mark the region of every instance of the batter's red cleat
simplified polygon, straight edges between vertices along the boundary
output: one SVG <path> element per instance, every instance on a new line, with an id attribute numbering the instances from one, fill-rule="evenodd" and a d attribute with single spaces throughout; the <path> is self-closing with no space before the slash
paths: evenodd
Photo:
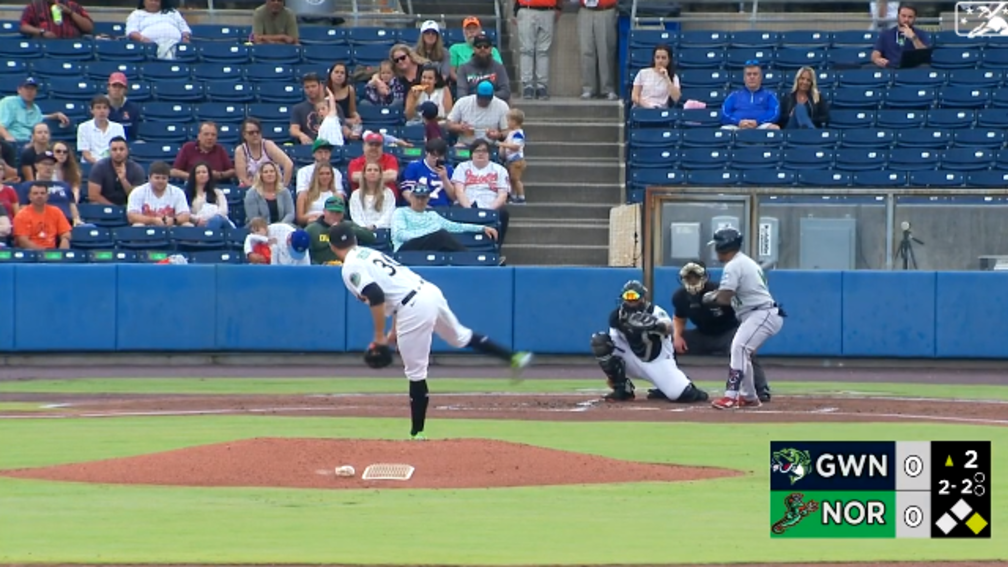
<path id="1" fill-rule="evenodd" d="M 739 408 L 739 400 L 731 397 L 726 396 L 712 402 L 711 404 L 713 408 L 721 410 L 733 410 Z"/>
<path id="2" fill-rule="evenodd" d="M 741 398 L 737 400 L 738 404 L 738 408 L 743 409 L 751 409 L 758 408 L 762 406 L 762 402 L 758 398 L 751 400 Z"/>

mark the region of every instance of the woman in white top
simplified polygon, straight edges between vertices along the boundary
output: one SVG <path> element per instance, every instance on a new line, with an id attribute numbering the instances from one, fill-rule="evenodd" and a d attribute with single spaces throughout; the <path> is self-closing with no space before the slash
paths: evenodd
<path id="1" fill-rule="evenodd" d="M 632 100 L 635 107 L 644 108 L 668 108 L 670 98 L 674 104 L 679 102 L 681 95 L 679 79 L 675 72 L 675 67 L 672 61 L 672 49 L 665 44 L 655 46 L 653 53 L 653 66 L 639 71 L 634 80 L 632 94 Z"/>
<path id="2" fill-rule="evenodd" d="M 180 42 L 185 43 L 189 42 L 192 32 L 182 15 L 175 9 L 173 0 L 139 0 L 137 8 L 127 18 L 125 29 L 128 39 L 139 42 L 158 44 L 158 59 L 174 59 L 174 47 Z"/>
<path id="3" fill-rule="evenodd" d="M 396 205 L 394 193 L 384 185 L 381 165 L 376 162 L 369 162 L 365 166 L 360 187 L 350 195 L 350 211 L 351 219 L 357 224 L 372 230 L 380 228 L 391 228 L 392 218 Z"/>
<path id="4" fill-rule="evenodd" d="M 407 124 L 421 124 L 424 120 L 418 110 L 421 104 L 427 101 L 433 102 L 438 108 L 438 119 L 442 124 L 453 107 L 453 101 L 451 93 L 445 84 L 436 66 L 427 63 L 421 68 L 420 82 L 411 88 L 406 97 L 405 106 L 405 115 L 407 119 Z"/>
<path id="5" fill-rule="evenodd" d="M 265 163 L 271 162 L 279 166 L 282 172 L 284 186 L 290 186 L 294 170 L 294 164 L 290 157 L 276 144 L 270 140 L 263 138 L 261 123 L 258 119 L 250 117 L 244 120 L 241 125 L 241 135 L 244 142 L 234 148 L 234 159 L 235 171 L 242 187 L 251 186 L 258 170 Z"/>
<path id="6" fill-rule="evenodd" d="M 296 221 L 298 225 L 305 226 L 324 215 L 324 203 L 330 197 L 337 195 L 345 199 L 341 189 L 335 186 L 335 175 L 331 164 L 326 163 L 316 165 L 308 190 L 298 193 L 296 204 Z"/>
<path id="7" fill-rule="evenodd" d="M 228 218 L 229 212 L 227 200 L 223 192 L 215 186 L 210 167 L 206 162 L 199 162 L 191 170 L 184 190 L 191 214 L 190 221 L 196 226 L 220 229 L 226 226 L 233 228 L 234 224 Z"/>
<path id="8" fill-rule="evenodd" d="M 490 143 L 484 139 L 477 139 L 470 147 L 471 159 L 456 166 L 451 179 L 454 186 L 459 206 L 466 207 L 498 210 L 501 226 L 499 233 L 499 243 L 503 244 L 509 221 L 509 214 L 505 206 L 510 190 L 510 182 L 507 170 L 502 165 L 490 161 Z"/>

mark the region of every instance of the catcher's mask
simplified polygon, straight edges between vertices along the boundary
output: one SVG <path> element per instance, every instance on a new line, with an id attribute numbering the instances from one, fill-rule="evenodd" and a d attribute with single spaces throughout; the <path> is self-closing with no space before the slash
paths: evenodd
<path id="1" fill-rule="evenodd" d="M 636 280 L 631 280 L 624 285 L 621 293 L 622 307 L 624 311 L 631 312 L 647 310 L 648 302 L 647 298 L 648 292 L 647 288 L 640 282 Z"/>
<path id="2" fill-rule="evenodd" d="M 704 263 L 699 260 L 694 260 L 684 265 L 679 272 L 679 279 L 688 293 L 695 295 L 701 292 L 709 277 Z"/>

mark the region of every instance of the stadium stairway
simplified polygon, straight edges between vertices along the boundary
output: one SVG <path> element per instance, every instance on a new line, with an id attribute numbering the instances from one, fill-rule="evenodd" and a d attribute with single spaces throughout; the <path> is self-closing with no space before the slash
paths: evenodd
<path id="1" fill-rule="evenodd" d="M 527 101 L 519 98 L 514 103 L 526 112 L 525 130 L 528 140 L 526 152 L 528 167 L 524 176 L 527 205 L 509 205 L 511 216 L 509 233 L 503 249 L 509 265 L 565 265 L 608 266 L 609 230 L 609 210 L 620 204 L 624 166 L 622 158 L 623 120 L 621 103 L 558 98 L 547 101 Z"/>

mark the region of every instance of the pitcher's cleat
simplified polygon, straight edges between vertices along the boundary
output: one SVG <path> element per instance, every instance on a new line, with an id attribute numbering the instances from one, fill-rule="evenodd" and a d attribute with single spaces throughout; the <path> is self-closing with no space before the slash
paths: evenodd
<path id="1" fill-rule="evenodd" d="M 410 440 L 419 441 L 427 441 L 427 437 L 423 434 L 425 433 L 420 432 L 420 433 L 413 434 L 410 436 Z"/>
<path id="2" fill-rule="evenodd" d="M 511 380 L 512 384 L 521 382 L 522 380 L 521 376 L 525 368 L 527 368 L 531 363 L 534 357 L 533 353 L 527 352 L 517 352 L 512 355 L 511 362 Z"/>

